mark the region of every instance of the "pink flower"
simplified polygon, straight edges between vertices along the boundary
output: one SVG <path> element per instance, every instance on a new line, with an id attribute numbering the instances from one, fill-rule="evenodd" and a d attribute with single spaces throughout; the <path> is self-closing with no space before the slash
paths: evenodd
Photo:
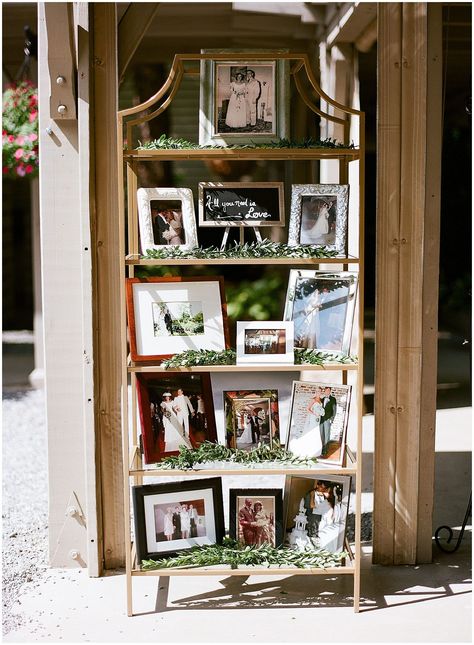
<path id="1" fill-rule="evenodd" d="M 34 111 L 30 113 L 29 118 L 29 122 L 32 123 L 37 119 L 37 111 Z"/>
<path id="2" fill-rule="evenodd" d="M 23 148 L 19 148 L 15 151 L 14 156 L 17 160 L 18 159 L 22 158 L 24 153 L 24 152 Z"/>
<path id="3" fill-rule="evenodd" d="M 15 141 L 15 136 L 11 135 L 8 136 L 8 140 L 11 144 L 12 143 Z"/>
<path id="4" fill-rule="evenodd" d="M 37 140 L 38 138 L 38 137 L 35 133 L 31 133 L 29 136 L 29 140 L 32 141 L 32 142 Z"/>
<path id="5" fill-rule="evenodd" d="M 21 145 L 20 146 L 24 144 L 24 139 L 23 135 L 18 135 L 16 139 L 16 140 L 17 145 Z"/>
<path id="6" fill-rule="evenodd" d="M 26 174 L 29 174 L 33 172 L 33 166 L 29 164 L 27 166 L 26 164 L 25 170 Z"/>
<path id="7" fill-rule="evenodd" d="M 17 174 L 22 177 L 26 176 L 25 175 L 25 170 L 23 166 L 23 164 L 20 164 L 16 169 Z"/>

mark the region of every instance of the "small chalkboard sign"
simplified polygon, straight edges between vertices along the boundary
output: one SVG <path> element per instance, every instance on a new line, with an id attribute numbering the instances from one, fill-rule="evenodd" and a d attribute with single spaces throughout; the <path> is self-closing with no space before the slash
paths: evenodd
<path id="1" fill-rule="evenodd" d="M 242 182 L 218 183 L 200 182 L 199 187 L 199 226 L 244 227 L 277 226 L 284 226 L 284 209 L 283 182 L 246 183 Z"/>

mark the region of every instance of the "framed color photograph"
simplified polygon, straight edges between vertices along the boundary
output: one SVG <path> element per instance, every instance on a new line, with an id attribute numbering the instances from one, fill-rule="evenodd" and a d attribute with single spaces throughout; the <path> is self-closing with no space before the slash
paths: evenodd
<path id="1" fill-rule="evenodd" d="M 273 389 L 259 390 L 244 390 L 224 391 L 224 408 L 226 431 L 226 445 L 230 448 L 237 448 L 250 451 L 262 444 L 272 447 L 274 442 L 280 439 L 279 416 L 278 391 Z"/>
<path id="2" fill-rule="evenodd" d="M 248 322 L 238 321 L 236 341 L 237 347 L 237 364 L 256 364 L 261 363 L 294 364 L 293 328 L 293 322 L 271 321 L 263 321 Z"/>
<path id="3" fill-rule="evenodd" d="M 209 373 L 147 373 L 136 373 L 138 400 L 141 424 L 141 432 L 144 461 L 148 464 L 158 462 L 164 457 L 178 454 L 180 445 L 195 449 L 204 441 L 217 442 L 217 437 L 210 377 Z"/>
<path id="4" fill-rule="evenodd" d="M 137 192 L 138 213 L 141 250 L 144 255 L 147 249 L 159 249 L 169 247 L 178 247 L 183 250 L 189 250 L 198 246 L 193 197 L 192 190 L 185 188 L 140 188 Z"/>
<path id="5" fill-rule="evenodd" d="M 224 536 L 224 525 L 221 477 L 200 480 L 184 481 L 159 484 L 136 486 L 132 487 L 132 493 L 135 523 L 135 538 L 137 557 L 139 564 L 144 560 L 164 557 L 198 546 L 216 544 L 221 542 Z"/>
<path id="6" fill-rule="evenodd" d="M 295 476 L 287 476 L 285 488 L 285 545 L 297 550 L 325 550 L 335 554 L 344 550 L 344 542 L 350 495 L 351 476 L 331 475 L 314 478 Z"/>
<path id="7" fill-rule="evenodd" d="M 293 386 L 291 400 L 286 448 L 297 456 L 325 461 L 333 465 L 343 465 L 351 390 L 351 385 L 305 382 L 307 381 L 294 381 Z"/>
<path id="8" fill-rule="evenodd" d="M 240 546 L 259 546 L 263 544 L 267 544 L 273 547 L 278 547 L 283 543 L 282 516 L 282 489 L 230 489 L 229 517 L 229 536 L 237 541 Z"/>
<path id="9" fill-rule="evenodd" d="M 242 182 L 214 183 L 199 182 L 199 226 L 205 227 L 216 226 L 235 226 L 239 227 L 246 226 L 284 226 L 284 190 L 282 182 Z"/>
<path id="10" fill-rule="evenodd" d="M 254 51 L 252 57 L 242 58 L 244 52 L 227 50 L 203 50 L 202 53 L 229 53 L 229 60 L 205 60 L 201 62 L 200 121 L 199 144 L 204 145 L 250 144 L 254 142 L 272 142 L 288 136 L 289 106 L 289 69 L 288 62 L 284 60 L 259 60 Z M 241 54 L 238 58 L 231 54 Z"/>
<path id="11" fill-rule="evenodd" d="M 223 277 L 162 277 L 142 279 L 130 278 L 126 280 L 128 322 L 130 339 L 131 357 L 133 361 L 149 361 L 165 359 L 185 350 L 199 350 L 203 349 L 219 351 L 228 348 L 228 336 L 226 310 L 224 300 Z"/>
<path id="12" fill-rule="evenodd" d="M 284 319 L 294 321 L 294 348 L 314 349 L 340 356 L 349 355 L 350 347 L 358 279 L 358 274 L 346 272 L 331 273 L 320 271 L 291 269 L 286 298 Z"/>
<path id="13" fill-rule="evenodd" d="M 345 256 L 347 230 L 349 185 L 309 184 L 309 185 L 292 185 L 291 210 L 288 244 L 292 246 L 300 245 L 323 246 L 330 250 L 334 250 Z"/>

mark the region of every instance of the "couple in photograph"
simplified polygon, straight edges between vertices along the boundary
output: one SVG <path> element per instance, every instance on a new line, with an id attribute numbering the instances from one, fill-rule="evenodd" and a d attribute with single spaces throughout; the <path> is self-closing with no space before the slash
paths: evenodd
<path id="1" fill-rule="evenodd" d="M 303 292 L 307 284 L 301 285 L 302 294 L 294 300 L 293 316 L 295 331 L 295 346 L 306 349 L 329 349 L 341 350 L 343 329 L 328 327 L 328 309 L 332 307 L 332 311 L 335 315 L 335 322 L 339 316 L 340 305 L 346 306 L 346 297 L 336 298 L 333 292 L 326 288 L 314 288 L 307 296 Z M 321 328 L 321 316 L 324 311 L 325 318 Z"/>
<path id="2" fill-rule="evenodd" d="M 259 100 L 262 95 L 262 84 L 255 78 L 255 71 L 251 69 L 247 69 L 245 75 L 241 72 L 236 73 L 235 77 L 230 84 L 230 99 L 228 105 L 225 121 L 226 125 L 231 128 L 243 128 L 256 126 Z M 268 96 L 267 84 L 265 82 L 265 92 Z"/>
<path id="3" fill-rule="evenodd" d="M 174 398 L 171 392 L 165 392 L 162 396 L 162 401 L 158 407 L 155 403 L 151 403 L 152 427 L 161 425 L 164 433 L 165 452 L 177 451 L 180 445 L 185 445 L 189 448 L 193 448 L 189 436 L 189 419 L 197 414 L 192 405 L 189 397 L 185 395 L 182 389 L 178 389 Z"/>
<path id="4" fill-rule="evenodd" d="M 266 513 L 260 500 L 253 502 L 252 499 L 246 498 L 243 506 L 239 510 L 238 516 L 240 529 L 245 546 L 258 546 L 264 544 L 269 544 L 274 546 L 275 541 L 274 534 L 274 525 L 273 516 Z"/>
<path id="5" fill-rule="evenodd" d="M 307 413 L 307 417 L 303 430 L 300 435 L 291 439 L 289 445 L 289 450 L 294 453 L 309 458 L 314 458 L 316 457 L 325 458 L 329 456 L 329 447 L 331 436 L 331 429 L 337 410 L 337 401 L 330 386 L 324 388 L 320 387 L 310 401 L 306 409 Z"/>
<path id="6" fill-rule="evenodd" d="M 173 508 L 168 506 L 164 519 L 164 534 L 167 541 L 197 537 L 197 529 L 199 521 L 197 510 L 192 504 L 178 504 Z"/>
<path id="7" fill-rule="evenodd" d="M 307 519 L 307 536 L 312 545 L 318 548 L 323 548 L 332 552 L 336 552 L 339 539 L 338 526 L 342 518 L 342 512 L 341 501 L 336 493 L 336 487 L 329 482 L 315 480 L 313 488 L 307 492 L 300 508 L 303 506 Z"/>
<path id="8" fill-rule="evenodd" d="M 266 430 L 263 426 L 265 422 L 259 415 L 255 409 L 250 413 L 242 412 L 239 417 L 239 421 L 240 429 L 244 429 L 238 440 L 238 444 L 259 444 L 261 437 L 262 429 Z"/>
<path id="9" fill-rule="evenodd" d="M 301 230 L 300 239 L 300 244 L 330 244 L 334 235 L 333 224 L 334 226 L 333 218 L 331 214 L 331 210 L 336 203 L 336 198 L 326 197 L 328 198 L 315 197 L 311 197 L 308 201 L 304 201 L 302 209 L 302 219 L 303 225 Z"/>
<path id="10" fill-rule="evenodd" d="M 153 235 L 154 241 L 156 245 L 180 245 L 184 244 L 184 233 L 182 219 L 182 213 L 177 210 L 169 208 L 160 208 L 152 203 L 151 208 Z"/>

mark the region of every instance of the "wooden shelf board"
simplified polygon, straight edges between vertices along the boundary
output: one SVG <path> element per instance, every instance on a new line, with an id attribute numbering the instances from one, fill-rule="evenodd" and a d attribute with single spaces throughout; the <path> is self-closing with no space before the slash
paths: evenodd
<path id="1" fill-rule="evenodd" d="M 299 475 L 303 476 L 326 475 L 338 474 L 355 476 L 357 473 L 356 464 L 347 467 L 323 465 L 310 468 L 285 467 L 266 468 L 250 467 L 246 464 L 241 467 L 226 468 L 190 469 L 186 470 L 153 468 L 138 470 L 130 470 L 128 474 L 132 477 L 142 476 L 167 477 L 205 476 L 244 475 Z"/>
<path id="2" fill-rule="evenodd" d="M 227 159 L 231 158 L 235 159 L 298 160 L 339 159 L 346 159 L 350 161 L 358 159 L 360 155 L 360 149 L 341 148 L 339 149 L 329 148 L 221 148 L 217 149 L 170 149 L 148 150 L 123 150 L 123 160 L 147 161 L 162 160 L 186 160 Z"/>
<path id="3" fill-rule="evenodd" d="M 223 373 L 238 372 L 260 372 L 264 371 L 281 372 L 320 371 L 355 371 L 359 368 L 357 364 L 328 363 L 323 366 L 313 365 L 296 365 L 292 364 L 284 365 L 267 364 L 255 365 L 218 365 L 171 368 L 167 369 L 158 365 L 143 364 L 143 365 L 136 364 L 128 366 L 128 372 L 155 372 L 159 373 L 186 372 L 206 372 L 215 373 L 219 372 Z"/>
<path id="4" fill-rule="evenodd" d="M 125 261 L 126 265 L 161 266 L 175 266 L 179 265 L 188 266 L 213 265 L 293 265 L 308 265 L 333 264 L 343 265 L 346 264 L 359 264 L 359 259 L 354 257 L 346 258 L 223 258 L 201 259 L 197 258 L 161 259 L 140 259 L 140 257 L 135 255 L 127 255 Z"/>
<path id="5" fill-rule="evenodd" d="M 135 568 L 131 572 L 131 576 L 219 576 L 224 574 L 227 576 L 244 576 L 255 575 L 260 576 L 283 575 L 323 575 L 328 576 L 345 574 L 354 575 L 356 567 L 349 565 L 337 567 L 300 569 L 296 567 L 271 567 L 267 568 L 253 567 L 240 567 L 237 569 L 231 569 L 230 565 L 226 566 L 222 566 L 195 568 L 173 569 L 163 569 L 148 571 L 143 571 Z"/>

